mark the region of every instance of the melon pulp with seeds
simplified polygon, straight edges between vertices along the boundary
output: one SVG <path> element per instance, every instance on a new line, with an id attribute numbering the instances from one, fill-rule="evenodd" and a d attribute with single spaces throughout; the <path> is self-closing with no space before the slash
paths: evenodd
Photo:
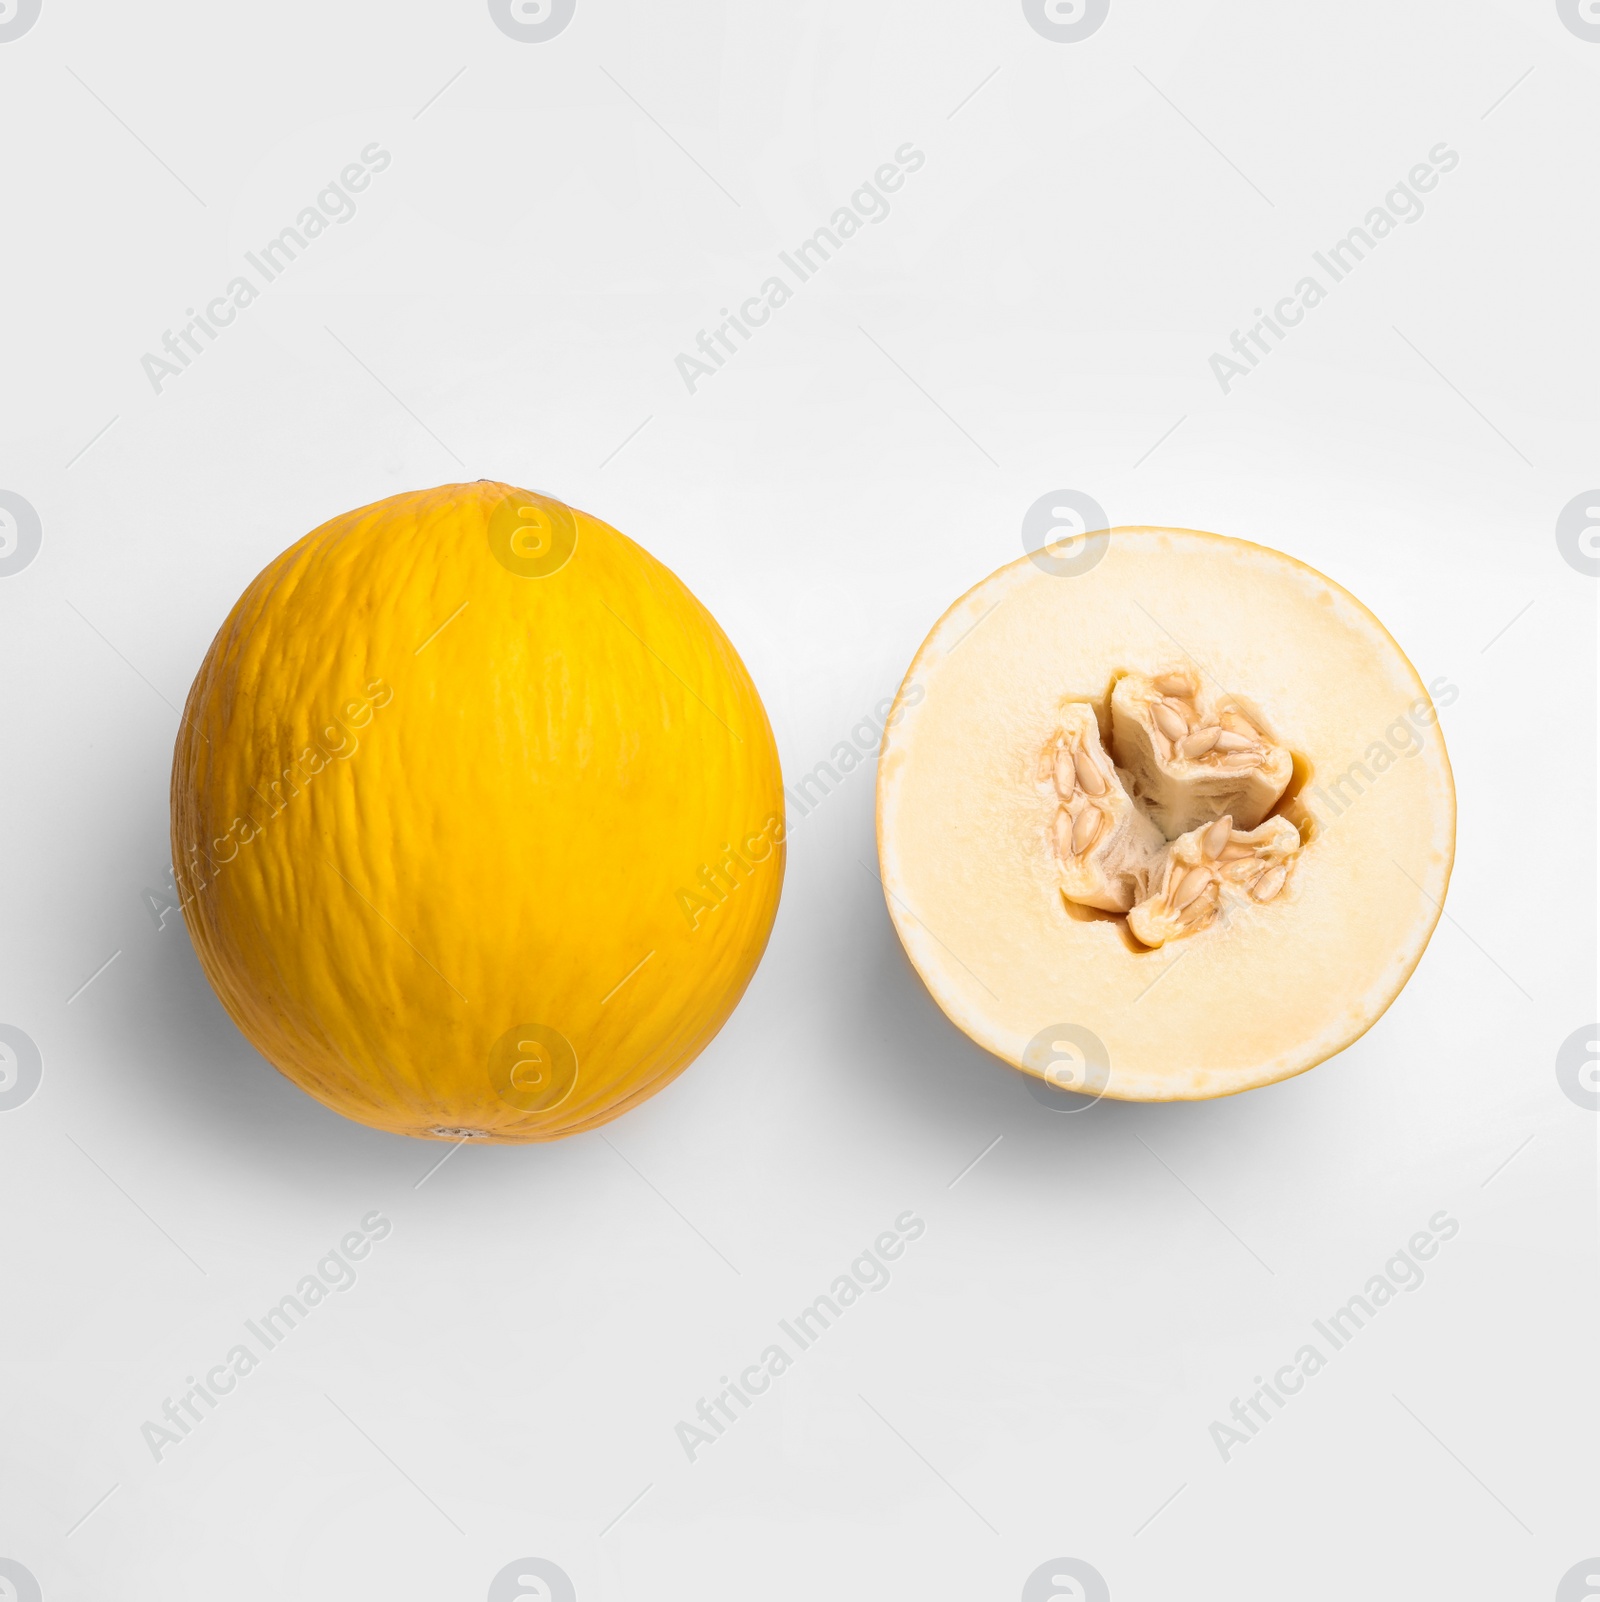
<path id="1" fill-rule="evenodd" d="M 713 1038 L 751 979 L 774 920 L 784 868 L 784 813 L 777 750 L 760 698 L 735 650 L 709 613 L 668 569 L 607 524 L 537 493 L 485 480 L 393 497 L 327 522 L 270 563 L 237 602 L 200 666 L 179 731 L 172 775 L 172 851 L 184 915 L 205 974 L 244 1035 L 290 1079 L 341 1114 L 395 1133 L 446 1140 L 544 1141 L 602 1124 L 662 1088 Z"/>
<path id="2" fill-rule="evenodd" d="M 1351 595 L 1315 570 L 1271 549 L 1207 533 L 1140 526 L 1092 535 L 1100 559 L 1060 565 L 1024 556 L 977 585 L 944 615 L 916 655 L 885 728 L 876 800 L 880 868 L 890 914 L 910 959 L 942 1010 L 984 1049 L 1056 1086 L 1131 1100 L 1195 1099 L 1230 1094 L 1301 1073 L 1352 1043 L 1387 1009 L 1414 970 L 1441 912 L 1454 853 L 1454 788 L 1436 711 L 1416 671 L 1378 620 Z"/>

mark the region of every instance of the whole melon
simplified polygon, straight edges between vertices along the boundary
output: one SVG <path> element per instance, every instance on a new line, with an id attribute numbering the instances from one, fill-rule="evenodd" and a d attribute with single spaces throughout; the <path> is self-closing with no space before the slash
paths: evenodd
<path id="1" fill-rule="evenodd" d="M 512 1142 L 554 1139 L 602 1124 L 661 1089 L 696 1057 L 728 1018 L 755 971 L 775 919 L 785 862 L 782 782 L 773 735 L 755 686 L 722 629 L 673 573 L 617 530 L 548 496 L 485 480 L 399 495 L 332 519 L 281 554 L 245 590 L 210 647 L 187 699 L 172 774 L 172 849 L 185 919 L 205 974 L 244 1035 L 290 1080 L 347 1118 L 408 1136 Z"/>

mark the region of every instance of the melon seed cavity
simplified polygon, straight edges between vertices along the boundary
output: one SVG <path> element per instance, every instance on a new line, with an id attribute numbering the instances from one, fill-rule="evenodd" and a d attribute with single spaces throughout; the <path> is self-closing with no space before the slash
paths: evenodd
<path id="1" fill-rule="evenodd" d="M 1095 709 L 1086 702 L 1069 702 L 1062 710 L 1061 725 L 1039 758 L 1038 781 L 1054 803 L 1051 842 L 1065 899 L 1084 907 L 1125 915 L 1130 933 L 1147 948 L 1159 946 L 1276 900 L 1289 886 L 1302 838 L 1289 820 L 1272 814 L 1293 775 L 1293 755 L 1270 737 L 1260 713 L 1232 695 L 1205 695 L 1198 673 L 1175 669 L 1154 677 L 1130 673 L 1117 680 L 1110 699 L 1110 741 L 1103 741 Z"/>

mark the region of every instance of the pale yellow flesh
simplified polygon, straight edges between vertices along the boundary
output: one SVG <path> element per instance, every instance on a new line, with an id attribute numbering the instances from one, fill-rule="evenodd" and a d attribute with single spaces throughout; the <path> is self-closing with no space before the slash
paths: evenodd
<path id="1" fill-rule="evenodd" d="M 1455 801 L 1449 763 L 1426 689 L 1394 640 L 1366 608 L 1320 573 L 1267 548 L 1191 530 L 1114 529 L 1105 558 L 1084 574 L 1056 577 L 1024 558 L 993 574 L 949 609 L 914 659 L 885 733 L 878 778 L 878 842 L 888 907 L 908 954 L 939 1005 L 976 1042 L 1016 1066 L 1038 1032 L 1062 1023 L 1090 1029 L 1105 1043 L 1111 1063 L 1107 1095 L 1140 1101 L 1226 1095 L 1302 1072 L 1356 1040 L 1393 1001 L 1417 963 L 1441 912 L 1453 856 Z M 1302 824 L 1307 806 L 1318 814 L 1286 890 L 1272 902 L 1155 952 L 1134 952 L 1114 921 L 1074 917 L 1065 904 L 1037 779 L 1039 753 L 1059 728 L 1063 701 L 1105 698 L 1116 674 L 1198 668 L 1209 687 L 1250 699 L 1312 771 L 1285 815 Z M 1390 758 L 1341 813 L 1313 793 L 1369 755 L 1376 742 Z M 1385 737 L 1403 719 L 1412 734 Z"/>

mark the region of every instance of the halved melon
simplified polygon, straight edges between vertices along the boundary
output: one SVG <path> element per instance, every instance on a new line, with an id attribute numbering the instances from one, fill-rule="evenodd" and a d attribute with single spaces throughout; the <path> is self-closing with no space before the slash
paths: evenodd
<path id="1" fill-rule="evenodd" d="M 886 727 L 879 767 L 876 824 L 889 913 L 914 967 L 949 1018 L 986 1050 L 1056 1086 L 1137 1101 L 1228 1095 L 1302 1072 L 1351 1044 L 1381 1016 L 1414 970 L 1440 915 L 1454 856 L 1455 790 L 1433 699 L 1394 640 L 1362 603 L 1318 572 L 1274 550 L 1210 533 L 1144 527 L 1111 529 L 1099 560 L 1082 572 L 1025 557 L 993 573 L 946 612 L 914 658 Z"/>

